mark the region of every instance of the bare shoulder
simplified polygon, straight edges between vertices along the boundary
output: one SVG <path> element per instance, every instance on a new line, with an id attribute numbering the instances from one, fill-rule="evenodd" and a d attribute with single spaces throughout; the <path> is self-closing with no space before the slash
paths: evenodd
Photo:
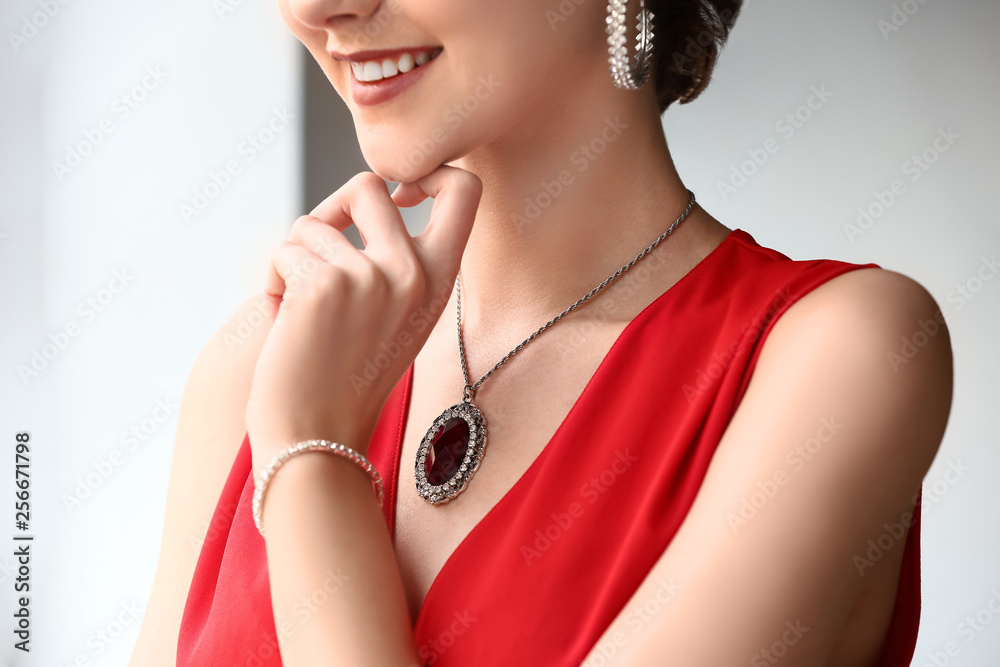
<path id="1" fill-rule="evenodd" d="M 860 413 L 888 428 L 895 426 L 920 432 L 921 436 L 905 441 L 906 448 L 921 447 L 928 468 L 942 437 L 952 399 L 952 352 L 949 332 L 940 306 L 922 285 L 906 275 L 887 270 L 873 268 L 852 270 L 835 277 L 805 295 L 778 320 L 765 343 L 754 375 L 801 378 L 805 372 L 817 380 L 813 386 L 829 385 L 823 392 L 838 392 L 860 397 L 871 408 Z M 894 437 L 884 442 L 900 441 Z"/>
<path id="2" fill-rule="evenodd" d="M 867 541 L 879 536 L 885 525 L 908 525 L 917 492 L 939 449 L 952 405 L 953 361 L 949 332 L 941 308 L 922 285 L 901 273 L 873 268 L 852 270 L 831 279 L 805 295 L 780 317 L 764 342 L 747 394 L 727 436 L 730 444 L 752 442 L 751 429 L 764 438 L 754 454 L 767 462 L 767 469 L 786 472 L 791 483 L 808 481 L 811 487 L 796 498 L 799 507 L 829 514 L 822 522 L 811 520 L 825 529 L 822 550 L 801 549 L 800 557 L 814 562 L 829 556 L 838 567 L 815 567 L 808 573 L 839 592 L 840 604 L 812 611 L 812 619 L 830 630 L 815 635 L 812 650 L 828 656 L 832 664 L 868 664 L 875 659 L 887 633 L 895 598 L 903 547 L 897 547 L 874 568 L 857 558 Z M 788 509 L 788 518 L 797 517 L 794 509 Z M 794 491 L 781 500 L 792 502 Z"/>
<path id="3" fill-rule="evenodd" d="M 181 404 L 168 489 L 164 528 L 156 574 L 143 622 L 130 665 L 157 666 L 173 665 L 182 612 L 199 553 L 224 484 L 245 434 L 245 410 L 257 357 L 272 323 L 270 299 L 262 293 L 245 301 L 234 313 L 206 342 L 195 361 L 186 383 Z"/>
<path id="4" fill-rule="evenodd" d="M 656 593 L 658 582 L 673 579 L 679 590 L 655 621 L 642 629 L 616 664 L 627 664 L 626 656 L 653 664 L 764 664 L 768 658 L 760 649 L 784 640 L 782 665 L 873 664 L 887 635 L 903 547 L 897 547 L 874 568 L 859 568 L 857 557 L 891 525 L 908 524 L 913 499 L 940 445 L 951 406 L 952 362 L 948 331 L 935 301 L 923 287 L 904 275 L 880 269 L 856 269 L 830 279 L 798 299 L 777 320 L 765 338 L 745 392 L 720 439 L 697 496 L 670 545 L 606 633 L 626 632 L 628 618 Z M 727 641 L 707 644 L 700 639 L 709 627 L 727 627 Z"/>

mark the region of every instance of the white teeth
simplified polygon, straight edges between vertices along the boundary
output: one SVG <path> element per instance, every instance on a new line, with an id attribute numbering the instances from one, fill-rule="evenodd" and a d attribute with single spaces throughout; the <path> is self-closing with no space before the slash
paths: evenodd
<path id="1" fill-rule="evenodd" d="M 382 69 L 379 63 L 375 62 L 365 62 L 363 72 L 365 81 L 377 81 L 383 79 Z"/>
<path id="2" fill-rule="evenodd" d="M 420 52 L 415 57 L 410 53 L 403 53 L 397 60 L 389 58 L 379 61 L 370 61 L 362 63 L 351 62 L 352 71 L 356 79 L 363 82 L 372 82 L 395 76 L 400 73 L 406 73 L 418 66 L 424 65 L 432 59 L 427 52 Z"/>

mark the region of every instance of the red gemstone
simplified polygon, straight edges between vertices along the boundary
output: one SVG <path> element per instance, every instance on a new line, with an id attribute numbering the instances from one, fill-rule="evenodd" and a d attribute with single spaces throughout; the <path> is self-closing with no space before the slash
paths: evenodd
<path id="1" fill-rule="evenodd" d="M 464 459 L 469 446 L 470 436 L 468 423 L 463 418 L 457 417 L 449 420 L 436 432 L 432 439 L 426 462 L 426 475 L 428 483 L 439 486 L 454 477 Z"/>

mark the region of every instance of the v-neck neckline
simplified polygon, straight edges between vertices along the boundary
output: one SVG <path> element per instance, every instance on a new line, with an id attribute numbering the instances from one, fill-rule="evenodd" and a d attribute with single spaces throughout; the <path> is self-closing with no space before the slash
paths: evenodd
<path id="1" fill-rule="evenodd" d="M 552 436 L 526 470 L 488 512 L 474 525 L 448 557 L 432 581 L 425 595 L 413 625 L 415 633 L 428 614 L 427 609 L 442 581 L 446 578 L 467 549 L 472 537 L 489 528 L 489 524 L 498 521 L 497 517 L 517 496 L 522 494 L 545 460 L 552 455 L 554 443 L 558 441 L 573 417 L 581 403 L 603 379 L 619 356 L 618 351 L 629 337 L 637 334 L 637 330 L 652 317 L 652 313 L 677 295 L 679 287 L 686 286 L 692 278 L 704 272 L 721 253 L 722 249 L 747 233 L 737 228 L 730 231 L 719 244 L 677 281 L 658 296 L 624 327 Z M 400 398 L 401 406 L 399 426 L 393 443 L 396 454 L 392 457 L 394 469 L 391 473 L 393 493 L 386 493 L 387 497 L 393 499 L 391 540 L 395 547 L 397 512 L 399 500 L 399 478 L 401 451 L 410 409 L 414 364 L 412 361 L 403 378 L 404 388 Z"/>

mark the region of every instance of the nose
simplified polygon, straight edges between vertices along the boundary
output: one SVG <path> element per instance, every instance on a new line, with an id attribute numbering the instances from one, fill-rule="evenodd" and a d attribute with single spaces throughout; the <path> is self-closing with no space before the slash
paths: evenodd
<path id="1" fill-rule="evenodd" d="M 383 0 L 288 0 L 288 10 L 293 17 L 304 25 L 312 29 L 323 30 L 358 19 L 363 19 L 371 15 L 383 4 Z M 392 2 L 397 0 L 388 0 Z"/>

